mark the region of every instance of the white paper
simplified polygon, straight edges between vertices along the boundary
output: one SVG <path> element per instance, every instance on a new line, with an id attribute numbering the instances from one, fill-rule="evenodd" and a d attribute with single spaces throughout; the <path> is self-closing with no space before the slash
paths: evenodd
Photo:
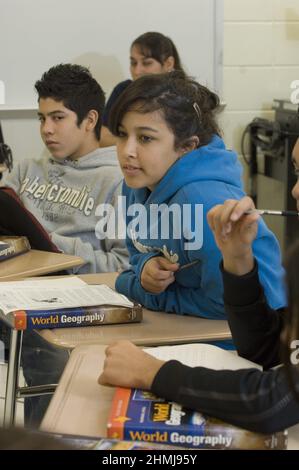
<path id="1" fill-rule="evenodd" d="M 66 277 L 60 277 L 52 279 L 46 278 L 26 278 L 25 280 L 4 282 L 0 282 L 0 294 L 8 289 L 35 288 L 42 289 L 53 288 L 57 287 L 60 289 L 66 287 L 80 287 L 88 285 L 83 280 L 78 277 L 74 276 L 68 276 Z"/>
<path id="2" fill-rule="evenodd" d="M 31 280 L 25 281 L 0 283 L 0 309 L 5 314 L 17 310 L 43 310 L 94 306 L 107 304 L 119 306 L 132 307 L 133 303 L 129 301 L 126 297 L 114 291 L 105 285 L 90 286 L 79 279 L 75 278 L 63 278 L 64 282 L 62 284 L 62 279 L 48 280 Z"/>
<path id="3" fill-rule="evenodd" d="M 146 348 L 145 351 L 162 360 L 177 360 L 189 366 L 193 367 L 200 366 L 210 368 L 216 370 L 222 370 L 226 369 L 233 370 L 255 367 L 255 368 L 262 369 L 260 365 L 240 357 L 234 352 L 227 351 L 213 345 L 205 344 L 200 344 L 192 344 Z"/>

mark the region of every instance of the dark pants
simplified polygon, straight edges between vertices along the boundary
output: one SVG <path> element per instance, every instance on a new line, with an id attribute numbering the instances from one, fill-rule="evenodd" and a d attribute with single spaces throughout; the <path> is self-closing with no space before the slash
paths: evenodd
<path id="1" fill-rule="evenodd" d="M 25 380 L 28 386 L 51 384 L 57 384 L 60 378 L 69 357 L 69 350 L 54 347 L 33 331 L 24 331 L 21 358 L 21 363 Z M 24 418 L 26 427 L 35 428 L 39 426 L 51 399 L 51 395 L 44 395 L 25 399 Z M 9 345 L 9 336 L 10 332 L 8 328 L 1 323 L 0 330 L 1 328 L 0 337 L 4 342 L 6 347 Z"/>

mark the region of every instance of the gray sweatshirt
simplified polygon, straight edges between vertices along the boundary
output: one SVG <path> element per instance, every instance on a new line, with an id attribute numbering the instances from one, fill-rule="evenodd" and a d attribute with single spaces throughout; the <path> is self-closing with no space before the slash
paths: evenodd
<path id="1" fill-rule="evenodd" d="M 82 267 L 74 268 L 73 272 L 80 273 L 105 272 L 116 271 L 128 263 L 128 255 L 125 245 L 124 235 L 118 234 L 118 218 L 115 222 L 115 235 L 106 236 L 105 224 L 101 222 L 99 204 L 110 204 L 112 208 L 109 217 L 114 217 L 113 207 L 118 215 L 116 207 L 122 186 L 122 176 L 117 159 L 115 146 L 96 150 L 77 160 L 60 160 L 48 157 L 37 160 L 30 159 L 20 162 L 6 178 L 2 184 L 11 187 L 17 193 L 27 209 L 33 214 L 48 232 L 54 244 L 63 252 L 82 257 L 86 262 Z"/>

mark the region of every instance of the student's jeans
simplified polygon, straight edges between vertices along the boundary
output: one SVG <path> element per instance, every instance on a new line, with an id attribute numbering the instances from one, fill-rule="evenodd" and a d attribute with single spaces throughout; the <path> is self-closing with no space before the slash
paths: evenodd
<path id="1" fill-rule="evenodd" d="M 21 358 L 21 363 L 25 380 L 28 386 L 51 384 L 57 384 L 68 360 L 69 356 L 69 351 L 65 349 L 57 348 L 53 346 L 33 331 L 24 331 Z M 24 414 L 25 427 L 36 428 L 39 426 L 51 399 L 51 395 L 42 395 L 40 396 L 25 399 Z M 5 327 L 1 321 L 0 328 L 0 339 L 4 341 L 6 347 L 9 347 L 9 328 Z"/>

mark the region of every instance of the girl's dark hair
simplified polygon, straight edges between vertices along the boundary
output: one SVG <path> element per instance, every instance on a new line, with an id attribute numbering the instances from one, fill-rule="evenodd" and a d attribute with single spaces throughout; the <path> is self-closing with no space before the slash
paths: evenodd
<path id="1" fill-rule="evenodd" d="M 181 62 L 177 49 L 172 40 L 168 37 L 158 32 L 148 32 L 141 35 L 135 39 L 131 45 L 131 49 L 135 45 L 140 51 L 143 56 L 152 58 L 156 60 L 163 65 L 166 59 L 171 56 L 174 57 L 174 69 L 185 73 L 183 68 Z"/>
<path id="2" fill-rule="evenodd" d="M 216 121 L 215 112 L 219 105 L 219 99 L 217 95 L 204 86 L 199 84 L 192 79 L 177 71 L 167 73 L 144 75 L 131 83 L 120 96 L 112 108 L 109 121 L 109 130 L 117 137 L 119 132 L 119 127 L 126 113 L 133 110 L 143 114 L 158 111 L 162 112 L 168 126 L 175 136 L 175 148 L 178 148 L 187 143 L 192 136 L 198 136 L 199 140 L 199 146 L 207 145 L 214 134 L 220 134 Z"/>
<path id="3" fill-rule="evenodd" d="M 92 76 L 89 70 L 82 66 L 74 64 L 60 64 L 51 68 L 41 76 L 43 77 L 35 83 L 35 88 L 38 94 L 38 101 L 41 98 L 51 98 L 57 101 L 62 101 L 65 107 L 76 113 L 78 128 L 90 110 L 96 110 L 99 116 L 94 131 L 98 140 L 100 138 L 100 134 L 102 122 L 102 116 L 105 104 L 105 97 L 102 89 L 96 80 Z"/>
<path id="4" fill-rule="evenodd" d="M 299 265 L 299 242 L 297 242 L 289 249 L 286 259 L 287 287 L 288 285 L 288 309 L 285 315 L 285 325 L 282 342 L 282 354 L 286 368 L 287 373 L 290 383 L 293 392 L 299 401 L 299 277 L 298 273 Z"/>

